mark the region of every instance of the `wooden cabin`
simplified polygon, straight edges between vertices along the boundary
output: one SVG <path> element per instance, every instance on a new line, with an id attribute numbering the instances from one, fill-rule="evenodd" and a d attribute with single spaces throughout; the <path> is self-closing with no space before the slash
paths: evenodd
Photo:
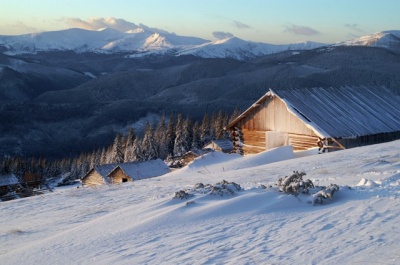
<path id="1" fill-rule="evenodd" d="M 0 175 L 0 196 L 4 196 L 5 195 L 11 191 L 15 191 L 20 188 L 20 183 L 17 177 L 13 174 L 3 174 L 5 175 Z"/>
<path id="2" fill-rule="evenodd" d="M 108 174 L 118 165 L 116 164 L 108 164 L 104 165 L 100 165 L 96 166 L 88 171 L 82 179 L 82 185 L 87 186 L 93 186 L 98 185 L 109 184 L 107 178 Z"/>
<path id="3" fill-rule="evenodd" d="M 21 181 L 24 186 L 24 187 L 33 188 L 39 188 L 44 184 L 44 180 L 41 176 L 41 175 L 37 173 L 33 173 L 29 171 L 28 171 L 23 174 L 22 179 Z"/>
<path id="4" fill-rule="evenodd" d="M 304 89 L 270 90 L 228 125 L 226 129 L 230 130 L 236 151 L 245 154 L 258 153 L 273 148 L 285 145 L 292 145 L 295 150 L 304 150 L 318 146 L 323 151 L 330 151 L 400 139 L 400 96 L 394 93 L 387 88 L 378 86 L 348 86 L 337 88 L 316 88 Z"/>
<path id="5" fill-rule="evenodd" d="M 160 176 L 170 172 L 169 167 L 160 159 L 155 160 L 151 160 L 142 162 L 134 162 L 119 164 L 110 164 L 97 166 L 90 170 L 82 179 L 82 184 L 85 186 L 90 186 L 106 184 L 113 184 L 120 183 L 154 177 Z"/>
<path id="6" fill-rule="evenodd" d="M 203 148 L 206 149 L 211 149 L 215 151 L 218 151 L 226 153 L 230 153 L 233 149 L 233 144 L 230 140 L 226 139 L 221 139 L 217 140 L 213 140 Z"/>

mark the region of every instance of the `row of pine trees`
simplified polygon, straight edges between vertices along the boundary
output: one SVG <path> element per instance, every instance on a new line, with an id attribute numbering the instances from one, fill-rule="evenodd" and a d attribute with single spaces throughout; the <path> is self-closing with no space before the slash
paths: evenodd
<path id="1" fill-rule="evenodd" d="M 90 169 L 98 165 L 115 163 L 119 163 L 150 160 L 159 158 L 163 160 L 170 158 L 178 157 L 189 151 L 201 148 L 212 140 L 217 139 L 229 138 L 228 132 L 224 129 L 232 119 L 238 115 L 238 111 L 235 111 L 231 116 L 227 113 L 220 111 L 211 115 L 205 114 L 202 121 L 193 121 L 187 117 L 185 119 L 182 114 L 171 115 L 167 118 L 163 115 L 157 124 L 153 124 L 147 123 L 144 133 L 140 137 L 131 127 L 126 134 L 117 133 L 113 142 L 110 146 L 106 147 L 86 153 L 82 153 L 77 157 L 51 161 L 44 159 L 26 159 L 19 157 L 4 157 L 0 165 L 0 174 L 7 174 L 12 173 L 21 179 L 25 172 L 29 172 L 39 175 L 45 180 L 52 179 L 64 175 L 68 175 L 68 179 L 73 180 L 83 177 Z"/>

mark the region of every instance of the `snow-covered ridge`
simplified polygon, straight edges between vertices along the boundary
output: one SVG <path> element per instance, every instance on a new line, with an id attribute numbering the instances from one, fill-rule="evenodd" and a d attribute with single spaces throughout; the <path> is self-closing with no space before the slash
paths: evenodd
<path id="1" fill-rule="evenodd" d="M 60 31 L 53 31 L 15 36 L 0 36 L 0 45 L 2 45 L 7 49 L 6 54 L 36 53 L 42 51 L 65 51 L 70 50 L 78 52 L 122 52 L 145 51 L 190 46 L 202 44 L 209 41 L 200 38 L 179 36 L 171 33 L 167 33 L 163 31 L 157 32 L 142 28 L 137 28 L 124 32 L 108 28 L 94 31 L 74 28 Z"/>
<path id="2" fill-rule="evenodd" d="M 104 28 L 94 31 L 75 28 L 71 29 L 13 36 L 0 36 L 0 45 L 6 48 L 5 54 L 36 53 L 42 51 L 62 51 L 89 52 L 109 53 L 122 52 L 128 52 L 132 53 L 131 57 L 145 56 L 151 54 L 163 54 L 167 53 L 177 55 L 192 55 L 207 58 L 232 58 L 242 60 L 289 50 L 306 50 L 318 48 L 324 46 L 328 46 L 328 44 L 307 41 L 298 43 L 277 45 L 265 43 L 248 41 L 233 37 L 215 41 L 211 41 L 195 37 L 181 36 L 161 30 L 147 27 L 143 25 L 140 25 L 135 28 L 122 32 L 114 29 Z M 335 46 L 374 46 L 388 48 L 396 48 L 400 47 L 400 31 L 392 30 L 368 35 L 352 40 L 336 43 Z"/>
<path id="3" fill-rule="evenodd" d="M 358 38 L 342 42 L 337 43 L 336 45 L 341 46 L 370 46 L 377 47 L 390 48 L 393 46 L 400 46 L 400 30 L 390 30 L 388 31 L 378 32 L 373 34 L 369 34 Z"/>
<path id="4" fill-rule="evenodd" d="M 35 53 L 43 51 L 62 51 L 89 52 L 111 53 L 118 52 L 132 52 L 132 57 L 143 56 L 156 53 L 158 54 L 171 53 L 177 56 L 182 55 L 193 55 L 208 58 L 232 58 L 241 60 L 288 50 L 300 50 L 317 48 L 326 45 L 321 43 L 311 42 L 298 43 L 285 45 L 277 45 L 248 41 L 233 37 L 221 40 L 211 41 L 199 38 L 187 36 L 181 36 L 161 30 L 150 28 L 143 25 L 124 32 L 108 28 L 104 28 L 94 31 L 75 28 L 71 29 L 13 36 L 0 36 L 0 45 L 6 48 L 6 54 L 13 55 L 27 53 Z"/>

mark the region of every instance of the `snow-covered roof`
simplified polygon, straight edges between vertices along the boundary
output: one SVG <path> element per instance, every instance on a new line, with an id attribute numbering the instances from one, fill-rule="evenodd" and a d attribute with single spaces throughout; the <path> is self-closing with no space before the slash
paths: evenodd
<path id="1" fill-rule="evenodd" d="M 208 148 L 215 149 L 215 146 L 218 146 L 223 151 L 228 151 L 228 152 L 232 150 L 233 148 L 233 144 L 230 140 L 226 139 L 221 139 L 217 140 L 212 140 L 211 143 L 210 143 L 203 148 Z"/>
<path id="2" fill-rule="evenodd" d="M 112 164 L 108 164 L 100 165 L 95 166 L 94 169 L 96 171 L 104 178 L 119 165 L 115 163 Z"/>
<path id="3" fill-rule="evenodd" d="M 170 168 L 160 159 L 155 159 L 157 160 L 152 160 L 141 162 L 132 162 L 120 164 L 119 167 L 129 176 L 134 180 L 149 178 L 163 175 L 169 172 L 170 172 Z"/>
<path id="4" fill-rule="evenodd" d="M 6 175 L 0 175 L 0 186 L 2 186 L 15 185 L 19 183 L 18 179 L 17 178 L 14 174 L 8 174 Z"/>
<path id="5" fill-rule="evenodd" d="M 346 138 L 400 131 L 400 96 L 394 93 L 385 87 L 379 86 L 346 86 L 338 88 L 311 88 L 276 90 L 268 92 L 237 118 L 230 123 L 228 127 L 232 127 L 248 113 L 256 108 L 258 104 L 273 96 L 280 98 L 286 105 L 290 111 L 300 119 L 320 137 Z"/>
<path id="6" fill-rule="evenodd" d="M 323 134 L 327 134 L 334 138 L 342 138 L 393 132 L 400 131 L 400 97 L 385 87 L 379 86 L 346 86 L 338 88 L 324 88 L 294 89 L 274 91 L 276 95 L 284 101 L 288 107 L 292 108 L 297 116 L 306 122 L 318 126 L 314 129 Z"/>

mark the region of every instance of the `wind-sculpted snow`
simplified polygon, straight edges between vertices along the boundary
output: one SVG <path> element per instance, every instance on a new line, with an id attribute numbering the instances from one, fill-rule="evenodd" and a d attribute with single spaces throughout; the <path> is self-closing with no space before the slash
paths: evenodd
<path id="1" fill-rule="evenodd" d="M 398 243 L 400 239 L 400 203 L 400 141 L 383 144 L 263 164 L 259 156 L 240 157 L 236 155 L 216 154 L 194 160 L 190 165 L 161 177 L 121 184 L 91 188 L 63 188 L 47 194 L 0 203 L 1 226 L 0 231 L 0 261 L 4 264 L 191 264 L 399 264 Z M 280 192 L 276 184 L 278 179 L 298 170 L 305 173 L 315 186 L 327 186 L 334 183 L 341 187 L 332 200 L 328 199 L 321 205 L 312 205 L 307 201 L 308 195 L 304 194 L 297 196 Z M 241 188 L 228 197 L 197 192 L 187 199 L 173 199 L 174 193 L 180 190 L 193 189 L 195 183 L 216 183 L 222 180 L 239 184 Z M 247 160 L 252 166 L 230 167 L 241 160 Z"/>

